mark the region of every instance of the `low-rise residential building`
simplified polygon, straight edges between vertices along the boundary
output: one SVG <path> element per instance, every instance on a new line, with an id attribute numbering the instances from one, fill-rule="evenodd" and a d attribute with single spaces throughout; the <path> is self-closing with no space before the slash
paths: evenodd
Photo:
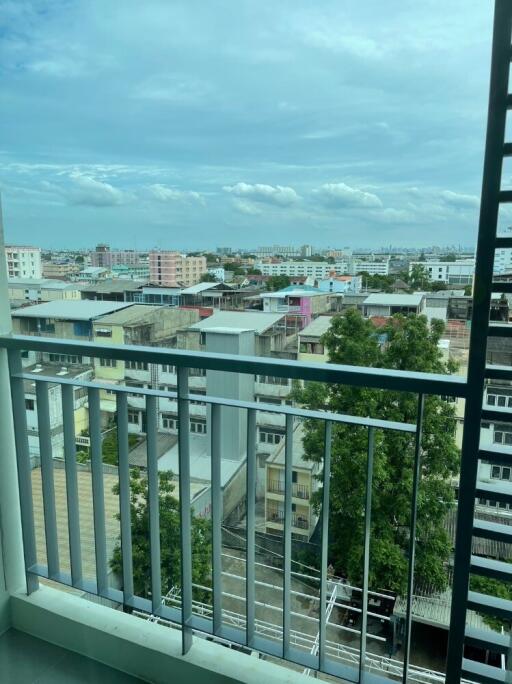
<path id="1" fill-rule="evenodd" d="M 267 292 L 259 294 L 263 304 L 263 311 L 267 313 L 278 313 L 292 315 L 296 320 L 300 329 L 302 329 L 312 321 L 314 317 L 323 313 L 328 313 L 331 309 L 331 294 L 310 286 L 290 286 L 276 292 Z"/>
<path id="2" fill-rule="evenodd" d="M 311 503 L 312 496 L 318 487 L 318 481 L 316 477 L 318 470 L 318 464 L 305 460 L 303 441 L 304 435 L 302 425 L 299 421 L 294 428 L 292 449 L 293 459 L 292 482 L 292 538 L 308 541 L 312 535 L 316 526 L 318 518 Z M 285 467 L 285 444 L 284 439 L 266 461 L 265 476 L 265 527 L 267 534 L 277 534 L 282 535 L 284 531 Z"/>
<path id="3" fill-rule="evenodd" d="M 88 266 L 81 270 L 76 276 L 77 280 L 81 281 L 85 281 L 94 282 L 107 279 L 107 278 L 111 277 L 111 271 L 103 267 Z"/>
<path id="4" fill-rule="evenodd" d="M 33 305 L 12 311 L 13 330 L 15 334 L 42 336 L 86 341 L 92 339 L 93 328 L 92 323 L 95 319 L 101 316 L 123 308 L 130 305 L 124 303 L 106 302 L 94 302 L 79 300 L 62 300 Z M 91 363 L 89 358 L 75 355 L 53 354 L 44 352 L 37 354 L 37 359 L 33 352 L 26 360 L 27 366 L 36 360 L 45 363 L 53 363 L 67 366 L 74 365 L 87 365 Z"/>
<path id="5" fill-rule="evenodd" d="M 5 255 L 7 266 L 7 274 L 8 278 L 27 278 L 42 279 L 42 274 L 41 248 L 40 247 L 12 245 L 5 245 Z"/>
<path id="6" fill-rule="evenodd" d="M 45 302 L 57 300 L 77 300 L 81 299 L 81 288 L 75 284 L 63 281 L 48 279 L 33 279 L 15 278 L 8 281 L 9 300 L 14 304 L 22 302 Z"/>
<path id="7" fill-rule="evenodd" d="M 56 279 L 63 279 L 70 278 L 78 273 L 81 269 L 80 264 L 70 260 L 57 260 L 53 261 L 42 261 L 42 274 L 43 278 Z"/>
<path id="8" fill-rule="evenodd" d="M 153 251 L 149 252 L 149 258 L 150 280 L 153 284 L 168 286 L 174 286 L 178 285 L 189 286 L 199 282 L 201 277 L 207 270 L 206 256 L 187 256 L 175 251 Z"/>
<path id="9" fill-rule="evenodd" d="M 318 289 L 325 292 L 338 293 L 352 293 L 356 294 L 360 292 L 362 285 L 362 276 L 356 275 L 339 275 L 332 271 L 327 278 L 318 279 L 317 283 Z"/>
<path id="10" fill-rule="evenodd" d="M 113 278 L 117 279 L 140 280 L 149 281 L 149 265 L 141 263 L 140 264 L 128 265 L 116 265 L 111 268 Z"/>
<path id="11" fill-rule="evenodd" d="M 298 352 L 297 361 L 327 363 L 329 359 L 327 348 L 321 341 L 321 337 L 329 330 L 333 317 L 331 316 L 320 316 L 315 319 L 298 334 Z"/>
<path id="12" fill-rule="evenodd" d="M 106 279 L 95 283 L 82 286 L 82 299 L 102 301 L 133 302 L 139 302 L 139 296 L 144 286 L 147 285 L 147 280 Z M 139 303 L 151 303 L 141 301 Z"/>
<path id="13" fill-rule="evenodd" d="M 188 327 L 199 320 L 199 313 L 195 310 L 136 304 L 131 305 L 96 318 L 92 325 L 92 337 L 94 341 L 104 344 L 133 344 L 149 346 L 177 347 L 177 330 Z M 95 359 L 94 364 L 95 377 L 103 382 L 118 384 L 123 382 L 132 387 L 146 387 L 157 389 L 160 385 L 161 375 L 163 384 L 170 380 L 167 376 L 169 369 L 152 364 L 106 359 Z M 138 408 L 144 408 L 144 401 L 140 396 L 130 395 L 128 403 L 130 408 L 129 418 L 134 432 L 145 431 L 145 413 Z M 102 390 L 100 394 L 101 408 L 107 414 L 113 414 L 116 410 L 114 391 Z"/>
<path id="14" fill-rule="evenodd" d="M 139 287 L 133 294 L 133 301 L 137 303 L 170 306 L 180 306 L 180 296 L 183 289 L 179 287 L 149 286 L 145 286 Z"/>
<path id="15" fill-rule="evenodd" d="M 420 314 L 424 313 L 426 305 L 426 298 L 423 293 L 409 294 L 395 294 L 375 293 L 368 296 L 364 301 L 363 306 L 364 316 L 368 318 L 375 317 L 388 317 L 397 314 Z"/>
<path id="16" fill-rule="evenodd" d="M 63 378 L 76 381 L 90 381 L 93 375 L 91 367 L 79 365 L 68 366 L 51 363 L 35 363 L 25 368 L 24 372 L 47 377 L 55 377 L 55 383 L 47 382 L 49 415 L 48 416 L 53 458 L 64 458 L 64 444 L 61 385 L 59 383 Z M 38 405 L 35 383 L 25 379 L 24 383 L 28 441 L 31 458 L 39 458 L 39 438 Z M 87 389 L 83 387 L 73 387 L 73 402 L 75 433 L 78 436 L 82 430 L 87 430 L 88 424 Z"/>

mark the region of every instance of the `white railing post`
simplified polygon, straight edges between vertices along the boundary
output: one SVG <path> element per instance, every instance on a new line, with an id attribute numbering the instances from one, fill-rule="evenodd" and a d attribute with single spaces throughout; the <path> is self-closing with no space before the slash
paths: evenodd
<path id="1" fill-rule="evenodd" d="M 18 485 L 16 453 L 10 387 L 10 380 L 7 349 L 1 348 L 0 353 L 0 565 L 3 569 L 3 574 L 0 568 L 0 633 L 9 626 L 9 595 L 26 587 L 23 553 L 22 533 Z M 0 336 L 12 333 L 12 325 L 8 292 L 7 271 L 1 203 L 0 199 Z M 5 584 L 2 583 L 2 576 L 5 580 Z"/>

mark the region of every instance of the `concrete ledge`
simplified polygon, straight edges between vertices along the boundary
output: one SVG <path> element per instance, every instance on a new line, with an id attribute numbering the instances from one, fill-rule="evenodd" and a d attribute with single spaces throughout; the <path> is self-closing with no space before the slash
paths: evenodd
<path id="1" fill-rule="evenodd" d="M 179 631 L 140 619 L 52 588 L 43 586 L 29 596 L 20 593 L 10 596 L 12 623 L 14 628 L 88 657 L 153 684 L 205 684 L 234 684 L 238 681 L 242 684 L 303 684 L 302 674 L 238 652 L 196 637 L 187 656 L 181 656 L 181 635 Z"/>

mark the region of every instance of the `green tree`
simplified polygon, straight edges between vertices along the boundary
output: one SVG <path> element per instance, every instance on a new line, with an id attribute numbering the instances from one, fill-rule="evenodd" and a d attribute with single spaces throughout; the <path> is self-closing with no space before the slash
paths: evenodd
<path id="1" fill-rule="evenodd" d="M 430 290 L 431 288 L 431 284 L 428 272 L 425 266 L 418 264 L 413 264 L 409 277 L 409 283 L 413 289 Z"/>
<path id="2" fill-rule="evenodd" d="M 132 469 L 130 476 L 130 497 L 134 587 L 136 595 L 145 598 L 150 597 L 151 589 L 148 489 L 147 479 L 143 477 L 138 469 Z M 174 489 L 171 471 L 159 472 L 159 503 L 162 593 L 165 595 L 172 587 L 180 582 L 180 563 L 181 559 L 179 502 L 173 493 Z M 192 581 L 203 586 L 211 586 L 211 522 L 202 518 L 192 517 Z M 122 553 L 120 539 L 115 547 L 110 564 L 112 569 L 122 582 Z M 211 596 L 210 592 L 195 590 L 194 598 L 210 601 Z M 113 488 L 114 493 L 119 494 L 119 485 Z"/>
<path id="3" fill-rule="evenodd" d="M 102 438 L 102 455 L 103 463 L 117 466 L 118 462 L 118 451 L 117 430 L 112 429 Z M 86 447 L 81 447 L 77 454 L 77 461 L 80 463 L 87 463 L 90 459 L 90 449 Z M 129 434 L 128 437 L 129 449 L 133 448 L 141 439 L 135 434 Z M 85 431 L 82 434 L 87 437 L 89 432 Z"/>
<path id="4" fill-rule="evenodd" d="M 401 592 L 405 591 L 413 463 L 413 440 L 410 434 L 378 429 L 375 435 L 372 512 L 370 582 L 371 587 Z M 425 402 L 422 444 L 422 477 L 419 492 L 415 578 L 441 591 L 446 585 L 445 564 L 449 556 L 451 545 L 444 526 L 445 514 L 454 501 L 450 479 L 458 470 L 459 455 L 454 440 L 455 417 L 453 405 L 430 395 Z M 437 346 L 444 327 L 442 321 L 433 321 L 430 326 L 424 316 L 394 316 L 384 330 L 388 344 L 380 347 L 373 325 L 354 309 L 349 309 L 343 317 L 335 317 L 328 332 L 321 339 L 328 350 L 330 362 L 402 370 L 447 373 L 455 369 L 443 362 Z M 367 428 L 339 424 L 333 427 L 330 524 L 330 560 L 338 571 L 360 586 L 362 578 L 364 511 L 368 435 Z M 417 416 L 417 395 L 401 392 L 386 392 L 367 388 L 311 383 L 295 391 L 295 398 L 306 407 L 415 424 Z M 306 421 L 304 443 L 306 458 L 321 464 L 323 457 L 323 428 L 320 421 Z"/>
<path id="5" fill-rule="evenodd" d="M 456 257 L 455 253 L 451 252 L 453 253 L 448 253 L 448 254 L 440 258 L 440 261 L 443 262 L 456 262 Z"/>
<path id="6" fill-rule="evenodd" d="M 207 272 L 202 274 L 200 278 L 200 282 L 209 282 L 213 283 L 218 282 L 217 278 L 212 274 Z"/>
<path id="7" fill-rule="evenodd" d="M 276 276 L 272 276 L 267 280 L 266 285 L 268 291 L 277 291 L 285 288 L 289 286 L 291 282 L 289 277 L 285 275 L 278 275 Z"/>
<path id="8" fill-rule="evenodd" d="M 470 589 L 473 591 L 507 600 L 512 600 L 512 586 L 508 583 L 493 579 L 481 576 L 472 575 L 470 579 Z M 493 629 L 500 632 L 502 626 L 508 631 L 510 631 L 512 624 L 511 620 L 497 618 L 497 617 L 484 614 L 482 616 L 485 623 Z"/>
<path id="9" fill-rule="evenodd" d="M 84 257 L 81 255 L 79 255 L 75 257 L 75 263 L 79 264 L 83 264 L 84 262 Z"/>

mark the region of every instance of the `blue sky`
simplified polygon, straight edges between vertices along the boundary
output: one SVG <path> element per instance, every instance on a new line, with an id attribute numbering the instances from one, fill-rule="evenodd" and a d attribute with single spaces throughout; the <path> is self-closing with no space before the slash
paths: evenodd
<path id="1" fill-rule="evenodd" d="M 7 240 L 49 246 L 88 246 L 104 240 L 115 246 L 189 249 L 268 244 L 311 243 L 320 246 L 472 244 L 476 235 L 489 77 L 492 1 L 483 0 L 278 0 L 144 0 L 52 0 L 46 1 L 0 0 L 0 178 Z"/>

